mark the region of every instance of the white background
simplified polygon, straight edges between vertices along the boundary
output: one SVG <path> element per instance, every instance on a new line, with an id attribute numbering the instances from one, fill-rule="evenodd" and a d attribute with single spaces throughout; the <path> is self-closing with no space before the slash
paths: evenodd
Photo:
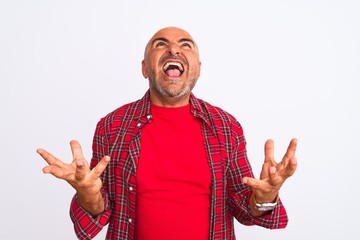
<path id="1" fill-rule="evenodd" d="M 296 136 L 299 140 L 297 156 L 299 163 L 297 172 L 282 188 L 281 195 L 291 221 L 286 229 L 272 231 L 258 227 L 246 227 L 236 223 L 236 235 L 238 239 L 293 239 L 358 239 L 359 192 L 359 141 L 360 13 L 360 2 L 355 0 L 251 1 L 160 1 L 115 1 L 35 0 L 31 1 L 1 0 L 0 5 L 0 138 L 1 156 L 0 239 L 75 239 L 69 214 L 69 204 L 74 192 L 65 182 L 43 174 L 41 169 L 46 164 L 35 152 L 36 148 L 43 147 L 66 161 L 71 161 L 69 141 L 77 138 L 82 144 L 86 157 L 90 160 L 92 137 L 97 120 L 119 106 L 142 97 L 148 86 L 141 74 L 141 62 L 145 44 L 155 31 L 165 26 L 177 26 L 188 30 L 198 42 L 202 64 L 202 73 L 194 92 L 199 97 L 232 113 L 243 124 L 248 144 L 248 153 L 255 175 L 259 174 L 263 158 L 263 144 L 267 138 L 275 139 L 276 157 L 280 160 L 290 139 Z M 95 239 L 104 239 L 105 230 Z"/>

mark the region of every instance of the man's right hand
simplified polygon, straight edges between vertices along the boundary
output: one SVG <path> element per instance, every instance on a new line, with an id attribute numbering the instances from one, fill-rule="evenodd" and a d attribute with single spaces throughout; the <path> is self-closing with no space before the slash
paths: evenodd
<path id="1" fill-rule="evenodd" d="M 100 191 L 102 187 L 102 183 L 100 176 L 107 166 L 110 160 L 109 156 L 103 157 L 99 163 L 91 170 L 88 163 L 84 158 L 80 144 L 76 140 L 72 140 L 70 143 L 73 159 L 72 164 L 67 164 L 45 150 L 40 148 L 36 150 L 49 165 L 43 168 L 43 173 L 50 174 L 60 179 L 67 181 L 77 192 L 79 202 L 82 207 L 92 215 L 95 216 L 103 212 L 105 207 L 103 199 Z"/>

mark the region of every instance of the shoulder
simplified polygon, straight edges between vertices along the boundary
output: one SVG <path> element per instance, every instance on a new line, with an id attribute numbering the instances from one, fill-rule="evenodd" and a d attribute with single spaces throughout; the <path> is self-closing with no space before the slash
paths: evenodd
<path id="1" fill-rule="evenodd" d="M 142 98 L 132 102 L 123 105 L 119 107 L 113 111 L 109 113 L 104 117 L 100 119 L 99 124 L 105 126 L 111 125 L 112 126 L 117 126 L 124 123 L 129 123 L 149 113 L 150 109 L 150 101 L 149 92 L 146 92 L 146 93 Z"/>
<path id="2" fill-rule="evenodd" d="M 221 142 L 236 143 L 245 142 L 244 136 L 244 132 L 242 127 L 238 120 L 231 114 L 225 110 L 219 107 L 209 103 L 201 99 L 197 99 L 198 110 L 202 116 L 200 117 L 207 123 L 206 125 L 211 128 Z"/>
<path id="3" fill-rule="evenodd" d="M 233 124 L 238 125 L 239 123 L 237 119 L 231 114 L 222 108 L 212 104 L 204 100 L 198 98 L 194 98 L 196 99 L 196 104 L 200 105 L 199 110 L 206 116 L 204 117 L 208 119 L 212 122 L 221 122 L 227 125 L 231 125 Z"/>
<path id="4" fill-rule="evenodd" d="M 122 128 L 126 128 L 139 118 L 145 111 L 146 113 L 145 106 L 142 102 L 142 99 L 136 101 L 125 104 L 119 107 L 100 119 L 97 125 L 97 128 L 102 128 L 105 132 L 112 131 L 120 127 Z"/>
<path id="5" fill-rule="evenodd" d="M 125 117 L 127 115 L 132 112 L 132 109 L 134 109 L 134 106 L 137 101 L 135 102 L 133 102 L 125 104 L 119 107 L 106 115 L 100 119 L 99 123 L 108 124 L 119 121 Z"/>

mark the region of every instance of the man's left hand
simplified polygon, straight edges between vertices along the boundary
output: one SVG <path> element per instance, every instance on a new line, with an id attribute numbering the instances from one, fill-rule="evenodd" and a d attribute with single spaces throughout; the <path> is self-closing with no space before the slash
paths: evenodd
<path id="1" fill-rule="evenodd" d="M 260 179 L 257 179 L 248 177 L 244 177 L 242 182 L 253 189 L 253 196 L 257 203 L 270 203 L 276 201 L 281 187 L 287 178 L 293 175 L 297 167 L 297 158 L 296 160 L 295 155 L 297 144 L 297 140 L 295 138 L 291 140 L 286 152 L 280 163 L 277 163 L 274 158 L 274 141 L 270 139 L 266 141 L 265 146 L 265 158 L 261 173 L 260 175 Z"/>

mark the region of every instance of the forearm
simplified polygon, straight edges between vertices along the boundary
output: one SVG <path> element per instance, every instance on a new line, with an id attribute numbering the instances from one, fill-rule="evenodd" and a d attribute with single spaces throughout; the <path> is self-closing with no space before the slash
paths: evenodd
<path id="1" fill-rule="evenodd" d="M 70 215 L 71 219 L 74 224 L 74 229 L 78 239 L 84 240 L 87 239 L 89 240 L 94 238 L 109 221 L 111 217 L 111 208 L 110 203 L 106 194 L 102 190 L 101 192 L 104 203 L 105 209 L 101 214 L 94 216 L 82 207 L 80 203 L 78 194 L 76 194 L 72 200 L 70 207 Z"/>
<path id="2" fill-rule="evenodd" d="M 104 212 L 105 208 L 105 205 L 103 197 L 100 191 L 94 194 L 90 194 L 79 192 L 77 192 L 77 195 L 80 206 L 86 211 L 94 217 Z"/>

